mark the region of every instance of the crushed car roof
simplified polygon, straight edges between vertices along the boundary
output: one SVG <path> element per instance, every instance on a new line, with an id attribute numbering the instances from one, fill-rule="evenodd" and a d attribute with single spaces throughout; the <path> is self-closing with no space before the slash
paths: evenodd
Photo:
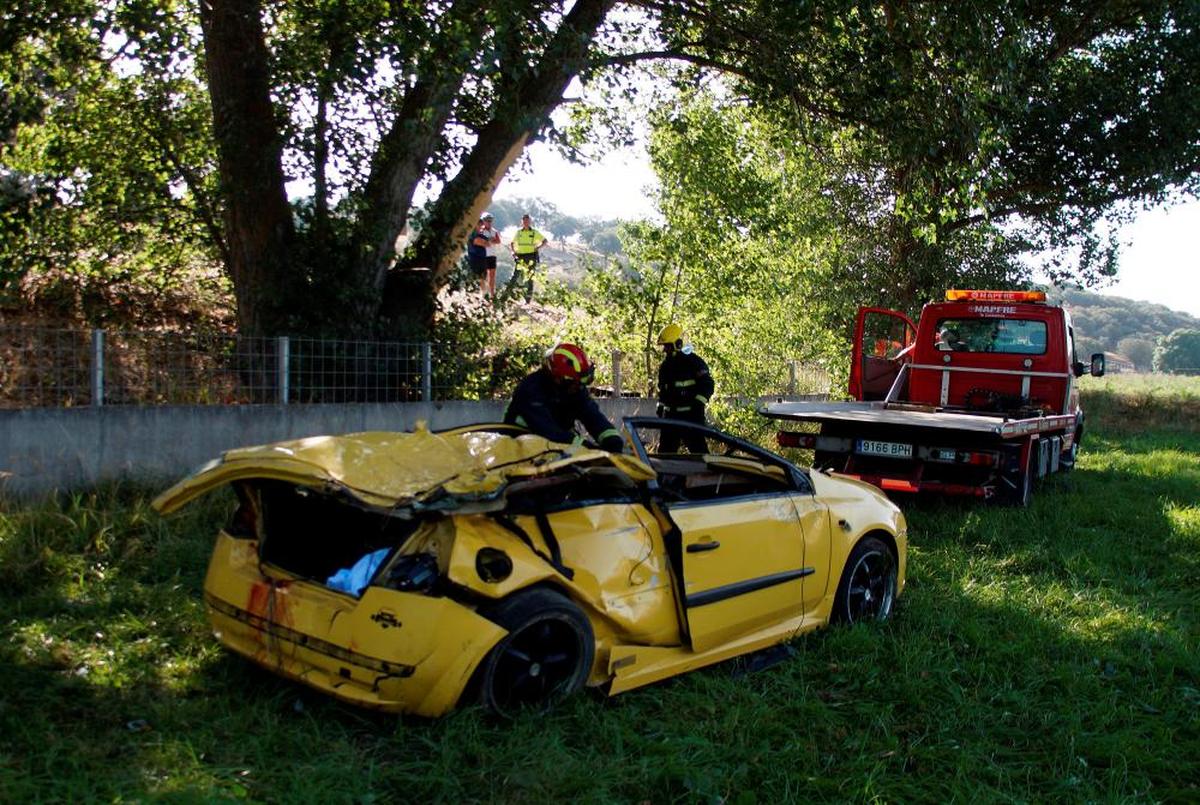
<path id="1" fill-rule="evenodd" d="M 482 511 L 503 508 L 506 487 L 516 481 L 569 472 L 609 478 L 614 483 L 629 486 L 655 477 L 654 471 L 636 457 L 552 442 L 533 434 L 508 435 L 488 426 L 435 433 L 421 426 L 412 432 L 375 431 L 335 436 L 319 436 L 230 450 L 158 496 L 152 506 L 165 515 L 219 486 L 246 479 L 274 479 L 348 495 L 366 505 L 416 513 L 422 511 Z"/>

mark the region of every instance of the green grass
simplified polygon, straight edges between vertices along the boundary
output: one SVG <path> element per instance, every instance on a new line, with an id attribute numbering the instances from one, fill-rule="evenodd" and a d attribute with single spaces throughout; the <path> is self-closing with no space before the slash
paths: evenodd
<path id="1" fill-rule="evenodd" d="M 1107 431 L 1118 433 L 1137 432 L 1149 427 L 1171 430 L 1200 430 L 1200 377 L 1153 374 L 1119 374 L 1099 378 L 1083 377 L 1080 382 L 1081 400 L 1086 413 L 1089 427 L 1099 427 Z"/>
<path id="2" fill-rule="evenodd" d="M 635 802 L 1199 800 L 1200 773 L 1200 434 L 1172 429 L 1127 436 L 1093 430 L 1076 471 L 1039 489 L 1028 511 L 934 502 L 907 507 L 911 531 L 909 586 L 891 623 L 820 632 L 794 642 L 795 657 L 752 675 L 733 662 L 616 697 L 581 696 L 551 714 L 502 725 L 472 707 L 435 722 L 383 716 L 345 706 L 267 673 L 219 649 L 205 625 L 200 593 L 212 534 L 230 506 L 220 495 L 165 522 L 147 508 L 150 490 L 112 489 L 31 507 L 0 505 L 0 800 L 225 800 L 350 802 L 431 800 Z"/>

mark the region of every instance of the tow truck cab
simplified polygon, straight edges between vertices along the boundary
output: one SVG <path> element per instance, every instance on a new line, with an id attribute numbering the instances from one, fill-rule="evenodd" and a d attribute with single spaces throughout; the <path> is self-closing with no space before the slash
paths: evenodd
<path id="1" fill-rule="evenodd" d="M 1044 292 L 947 290 L 947 301 L 927 304 L 916 325 L 901 312 L 876 308 L 861 308 L 858 314 L 849 392 L 856 400 L 884 400 L 951 410 L 1005 413 L 1015 417 L 1076 413 L 1079 409 L 1076 378 L 1084 374 L 1103 375 L 1103 354 L 1092 355 L 1090 368 L 1076 359 L 1073 333 L 1069 313 L 1061 307 L 1046 305 Z"/>

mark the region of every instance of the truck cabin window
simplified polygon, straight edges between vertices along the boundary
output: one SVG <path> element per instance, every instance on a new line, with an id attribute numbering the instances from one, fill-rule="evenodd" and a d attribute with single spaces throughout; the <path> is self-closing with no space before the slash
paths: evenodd
<path id="1" fill-rule="evenodd" d="M 934 348 L 940 351 L 1029 355 L 1040 355 L 1046 353 L 1047 329 L 1045 322 L 1037 320 L 990 318 L 939 319 L 934 332 Z"/>

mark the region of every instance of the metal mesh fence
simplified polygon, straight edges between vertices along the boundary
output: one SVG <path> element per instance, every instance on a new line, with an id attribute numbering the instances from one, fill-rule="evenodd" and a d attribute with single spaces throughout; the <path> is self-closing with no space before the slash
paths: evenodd
<path id="1" fill-rule="evenodd" d="M 433 382 L 431 345 L 423 343 L 252 337 L 220 334 L 186 334 L 146 331 L 76 331 L 41 328 L 6 328 L 0 331 L 0 407 L 8 408 L 113 405 L 382 402 L 445 399 L 452 390 L 439 388 Z"/>
<path id="2" fill-rule="evenodd" d="M 500 365 L 494 356 L 462 356 L 456 345 L 419 342 L 394 342 L 133 331 L 68 330 L 30 327 L 0 328 L 0 408 L 64 407 L 94 405 L 156 405 L 399 402 L 506 397 L 528 367 Z M 605 396 L 645 392 L 631 361 L 613 352 L 610 364 L 603 362 L 595 394 Z M 828 392 L 829 377 L 821 368 L 788 361 L 785 386 L 767 393 L 800 394 Z"/>

